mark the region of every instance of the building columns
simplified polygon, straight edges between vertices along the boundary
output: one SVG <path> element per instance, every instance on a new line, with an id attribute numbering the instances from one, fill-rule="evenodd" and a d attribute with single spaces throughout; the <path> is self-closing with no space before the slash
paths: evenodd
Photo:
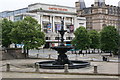
<path id="1" fill-rule="evenodd" d="M 66 17 L 63 17 L 64 21 L 63 19 L 64 23 L 64 30 L 66 30 L 66 24 L 65 20 L 66 22 Z"/>
<path id="2" fill-rule="evenodd" d="M 49 21 L 51 25 L 51 32 L 53 32 L 53 28 L 52 21 L 52 16 L 50 16 Z"/>
<path id="3" fill-rule="evenodd" d="M 55 16 L 52 16 L 52 32 L 55 32 L 55 27 L 54 20 Z"/>
<path id="4" fill-rule="evenodd" d="M 42 21 L 43 15 L 40 15 L 40 21 L 41 27 L 41 31 L 43 31 L 43 25 Z"/>

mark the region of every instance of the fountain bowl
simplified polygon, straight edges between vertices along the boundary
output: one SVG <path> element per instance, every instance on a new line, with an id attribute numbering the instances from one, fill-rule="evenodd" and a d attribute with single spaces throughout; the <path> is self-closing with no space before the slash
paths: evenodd
<path id="1" fill-rule="evenodd" d="M 41 62 L 37 62 L 34 64 L 39 64 L 40 68 L 47 69 L 64 69 L 64 65 L 54 65 L 52 64 L 56 61 L 43 61 Z M 69 64 L 68 67 L 70 69 L 75 69 L 84 68 L 90 66 L 90 63 L 86 61 L 73 60 L 69 60 L 73 63 L 71 64 Z"/>

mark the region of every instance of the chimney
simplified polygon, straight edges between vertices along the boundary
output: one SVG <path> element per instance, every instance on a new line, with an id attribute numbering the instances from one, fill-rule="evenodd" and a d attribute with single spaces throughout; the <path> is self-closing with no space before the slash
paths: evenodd
<path id="1" fill-rule="evenodd" d="M 118 5 L 120 8 L 120 2 L 119 0 Z"/>
<path id="2" fill-rule="evenodd" d="M 79 0 L 80 5 L 80 9 L 86 8 L 86 6 L 84 0 Z"/>
<path id="3" fill-rule="evenodd" d="M 94 0 L 94 6 L 98 6 L 99 0 Z"/>
<path id="4" fill-rule="evenodd" d="M 105 6 L 105 0 L 95 0 L 94 4 L 95 6 L 99 6 L 100 7 Z"/>

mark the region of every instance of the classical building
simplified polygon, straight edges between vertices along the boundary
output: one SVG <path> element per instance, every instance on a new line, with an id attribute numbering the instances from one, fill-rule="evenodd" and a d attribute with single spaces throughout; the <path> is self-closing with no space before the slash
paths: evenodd
<path id="1" fill-rule="evenodd" d="M 35 4 L 28 5 L 28 7 L 26 8 L 20 9 L 13 11 L 5 11 L 0 13 L 0 18 L 6 18 L 10 20 L 15 21 L 21 20 L 27 16 L 31 16 L 36 19 L 39 23 L 40 24 L 41 24 L 42 31 L 45 32 L 46 36 L 46 43 L 45 47 L 48 47 L 58 45 L 60 40 L 60 36 L 58 32 L 58 31 L 61 27 L 61 21 L 63 18 L 64 22 L 64 29 L 68 31 L 67 32 L 64 37 L 65 41 L 65 44 L 70 44 L 71 40 L 74 38 L 74 34 L 73 33 L 76 29 L 77 28 L 80 26 L 82 26 L 86 27 L 86 18 L 84 17 L 78 17 L 76 12 L 76 8 L 75 7 L 71 7 L 65 6 L 55 5 L 39 3 L 35 3 Z"/>
<path id="2" fill-rule="evenodd" d="M 76 4 L 76 7 L 78 16 L 82 17 L 86 17 L 86 28 L 89 30 L 93 29 L 99 31 L 103 29 L 103 27 L 108 26 L 106 25 L 111 25 L 117 27 L 115 28 L 120 29 L 120 14 L 119 16 L 120 12 L 120 7 L 118 6 L 107 5 L 105 4 L 105 0 L 96 0 L 93 2 L 95 3 L 90 6 L 92 7 L 86 7 L 85 4 L 84 0 L 80 0 L 74 4 Z M 119 3 L 120 5 L 120 2 Z"/>

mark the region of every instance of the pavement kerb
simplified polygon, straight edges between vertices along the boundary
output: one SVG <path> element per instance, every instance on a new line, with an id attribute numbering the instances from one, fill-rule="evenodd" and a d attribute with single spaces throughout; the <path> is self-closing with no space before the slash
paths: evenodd
<path id="1" fill-rule="evenodd" d="M 69 73 L 59 72 L 31 72 L 19 71 L 11 71 L 6 73 L 12 73 L 10 72 L 14 73 L 13 72 L 17 73 L 15 72 L 20 73 L 31 73 L 44 74 L 59 74 L 72 75 L 92 75 L 105 76 L 119 76 L 120 78 L 120 74 L 112 74 L 100 73 L 75 73 L 67 72 Z M 3 71 L 1 72 L 5 72 L 7 71 Z"/>

